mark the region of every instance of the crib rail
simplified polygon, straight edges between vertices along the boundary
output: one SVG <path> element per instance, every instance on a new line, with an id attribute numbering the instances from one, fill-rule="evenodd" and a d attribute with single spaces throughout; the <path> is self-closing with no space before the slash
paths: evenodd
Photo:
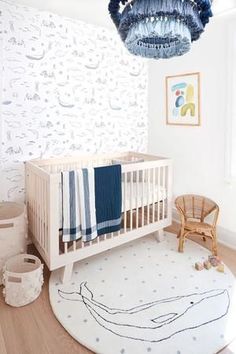
<path id="1" fill-rule="evenodd" d="M 29 217 L 29 227 L 35 243 L 39 251 L 45 260 L 50 270 L 52 270 L 78 260 L 85 258 L 135 239 L 163 228 L 171 224 L 172 174 L 172 165 L 171 160 L 167 159 L 153 158 L 148 155 L 141 155 L 145 157 L 144 162 L 122 164 L 122 223 L 120 231 L 100 236 L 94 240 L 89 242 L 83 242 L 80 240 L 66 243 L 62 242 L 62 236 L 59 231 L 60 227 L 59 213 L 60 203 L 59 189 L 60 179 L 60 171 L 68 169 L 76 169 L 86 167 L 108 165 L 112 163 L 113 157 L 97 157 L 92 159 L 67 160 L 52 164 L 47 163 L 27 164 L 27 201 Z M 122 157 L 128 156 L 124 154 Z"/>

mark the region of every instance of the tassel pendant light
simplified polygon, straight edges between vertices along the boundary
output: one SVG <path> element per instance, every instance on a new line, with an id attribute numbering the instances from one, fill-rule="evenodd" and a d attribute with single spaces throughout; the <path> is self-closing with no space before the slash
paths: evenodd
<path id="1" fill-rule="evenodd" d="M 125 0 L 110 0 L 109 7 L 109 11 L 112 19 L 115 24 L 123 42 L 127 48 L 132 54 L 148 58 L 153 58 L 157 59 L 164 58 L 169 58 L 182 55 L 186 53 L 190 50 L 192 42 L 198 40 L 204 30 L 205 25 L 209 22 L 209 18 L 212 16 L 211 5 L 211 0 L 135 0 L 131 1 Z M 125 6 L 122 12 L 120 9 L 120 4 Z"/>

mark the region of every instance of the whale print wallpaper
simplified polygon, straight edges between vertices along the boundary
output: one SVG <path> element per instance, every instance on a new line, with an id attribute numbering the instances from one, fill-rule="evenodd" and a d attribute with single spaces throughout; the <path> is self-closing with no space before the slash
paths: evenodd
<path id="1" fill-rule="evenodd" d="M 147 144 L 147 66 L 144 60 L 131 56 L 123 47 L 116 32 L 53 14 L 18 5 L 8 1 L 0 1 L 1 9 L 1 50 L 0 54 L 2 71 L 0 83 L 1 95 L 0 137 L 1 147 L 0 155 L 1 171 L 0 200 L 24 200 L 24 161 L 31 159 L 55 156 L 66 156 L 78 153 L 89 153 L 131 150 L 145 151 Z"/>

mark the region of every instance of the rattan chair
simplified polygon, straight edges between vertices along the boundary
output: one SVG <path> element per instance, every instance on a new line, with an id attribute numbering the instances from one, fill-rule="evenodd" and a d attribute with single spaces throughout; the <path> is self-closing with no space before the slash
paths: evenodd
<path id="1" fill-rule="evenodd" d="M 181 228 L 178 235 L 179 241 L 179 247 L 178 251 L 183 253 L 185 238 L 190 234 L 196 234 L 202 236 L 205 242 L 205 236 L 212 238 L 212 253 L 217 256 L 217 243 L 216 226 L 218 218 L 219 212 L 219 208 L 217 204 L 213 201 L 209 199 L 202 196 L 194 195 L 183 195 L 176 198 L 175 203 L 177 209 L 180 215 L 181 221 Z M 206 223 L 205 218 L 214 212 L 214 217 L 212 223 Z"/>

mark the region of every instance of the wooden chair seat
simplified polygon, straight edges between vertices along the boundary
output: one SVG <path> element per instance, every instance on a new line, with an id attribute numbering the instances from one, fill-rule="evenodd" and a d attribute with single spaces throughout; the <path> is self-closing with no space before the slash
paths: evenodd
<path id="1" fill-rule="evenodd" d="M 195 231 L 200 233 L 205 231 L 205 232 L 213 230 L 212 229 L 212 225 L 203 222 L 195 221 L 187 221 L 185 224 L 184 228 L 187 230 Z"/>
<path id="2" fill-rule="evenodd" d="M 192 233 L 195 234 L 199 234 L 205 240 L 205 236 L 211 237 L 212 241 L 212 253 L 217 256 L 217 245 L 216 226 L 218 218 L 219 212 L 219 208 L 217 204 L 213 201 L 205 197 L 191 194 L 192 195 L 183 195 L 176 198 L 175 203 L 177 209 L 180 215 L 181 221 L 181 228 L 178 236 L 179 238 L 179 252 L 183 252 L 184 248 L 185 237 Z M 214 219 L 212 224 L 204 222 L 204 219 L 212 213 L 214 213 Z"/>

